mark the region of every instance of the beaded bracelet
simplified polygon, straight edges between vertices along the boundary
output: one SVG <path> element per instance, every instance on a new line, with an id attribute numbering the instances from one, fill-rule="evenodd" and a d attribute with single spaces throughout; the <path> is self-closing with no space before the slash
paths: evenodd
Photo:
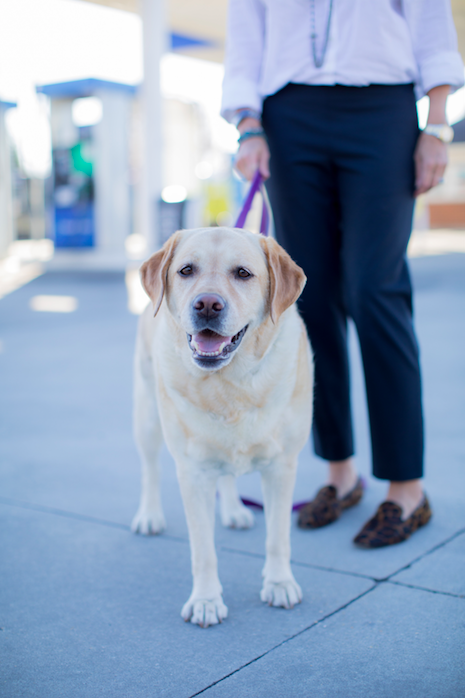
<path id="1" fill-rule="evenodd" d="M 253 129 L 255 130 L 250 130 L 243 133 L 239 136 L 238 141 L 239 145 L 240 145 L 246 140 L 251 139 L 249 138 L 260 137 L 266 139 L 265 133 L 263 129 Z"/>

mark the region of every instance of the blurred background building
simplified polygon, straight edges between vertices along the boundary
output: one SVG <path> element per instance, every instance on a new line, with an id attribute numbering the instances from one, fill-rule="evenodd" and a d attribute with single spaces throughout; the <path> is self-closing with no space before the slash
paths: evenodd
<path id="1" fill-rule="evenodd" d="M 219 117 L 227 5 L 226 0 L 3 0 L 0 12 L 0 271 L 4 276 L 20 266 L 39 262 L 55 268 L 123 269 L 137 264 L 178 228 L 231 223 L 243 192 L 243 186 L 232 172 L 232 160 L 236 147 L 236 131 Z M 465 230 L 465 88 L 449 98 L 448 117 L 456 127 L 456 138 L 450 149 L 450 164 L 444 184 L 420 199 L 416 208 L 416 229 Z M 465 50 L 465 0 L 451 0 L 462 56 Z M 426 98 L 417 104 L 421 124 L 425 121 Z"/>

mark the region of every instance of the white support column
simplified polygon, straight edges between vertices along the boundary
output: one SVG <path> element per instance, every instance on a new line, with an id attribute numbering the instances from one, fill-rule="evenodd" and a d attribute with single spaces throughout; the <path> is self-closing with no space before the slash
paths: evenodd
<path id="1" fill-rule="evenodd" d="M 141 13 L 143 24 L 144 62 L 144 80 L 141 97 L 143 134 L 143 151 L 142 155 L 143 169 L 141 188 L 141 221 L 142 233 L 146 238 L 149 253 L 155 250 L 159 247 L 157 206 L 162 186 L 163 161 L 162 156 L 163 151 L 162 136 L 162 100 L 160 86 L 160 64 L 161 58 L 167 49 L 167 36 L 165 6 L 165 0 L 141 0 Z"/>
<path id="2" fill-rule="evenodd" d="M 95 132 L 94 144 L 95 150 L 95 244 L 98 255 L 112 261 L 124 268 L 125 262 L 125 240 L 130 231 L 130 220 L 128 142 L 131 97 L 125 91 L 105 89 L 101 88 L 94 93 L 101 100 L 103 109 L 103 120 L 94 126 Z"/>
<path id="3" fill-rule="evenodd" d="M 12 199 L 11 164 L 11 158 L 10 147 L 6 131 L 5 118 L 5 112 L 8 107 L 0 103 L 0 258 L 6 254 L 9 246 L 13 239 L 13 222 Z"/>

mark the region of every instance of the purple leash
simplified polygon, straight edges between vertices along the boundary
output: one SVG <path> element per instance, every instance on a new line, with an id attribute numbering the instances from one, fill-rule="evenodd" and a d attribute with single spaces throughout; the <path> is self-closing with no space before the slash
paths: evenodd
<path id="1" fill-rule="evenodd" d="M 255 196 L 259 190 L 262 195 L 263 203 L 260 229 L 260 233 L 265 236 L 268 236 L 269 220 L 269 215 L 267 202 L 264 190 L 263 179 L 258 169 L 255 174 L 245 200 L 234 227 L 239 228 L 243 228 L 252 205 Z M 244 505 L 257 508 L 263 510 L 263 504 L 255 500 L 242 497 L 241 500 Z M 293 511 L 298 510 L 304 506 L 305 502 L 293 504 Z"/>
<path id="2" fill-rule="evenodd" d="M 260 172 L 258 169 L 255 174 L 242 207 L 240 211 L 234 227 L 237 228 L 243 228 L 248 214 L 249 214 L 254 198 L 258 191 L 261 192 L 263 200 L 262 214 L 260 228 L 260 233 L 265 236 L 268 236 L 269 217 L 268 212 L 266 199 L 263 190 L 263 180 Z M 241 500 L 243 504 L 249 507 L 254 507 L 263 510 L 263 504 L 257 501 L 241 497 Z"/>
<path id="3" fill-rule="evenodd" d="M 255 500 L 242 497 L 240 499 L 245 506 L 252 507 L 262 510 L 264 509 L 263 504 Z M 292 511 L 299 511 L 309 500 L 305 501 L 294 503 L 292 507 Z M 365 478 L 361 476 L 363 490 L 367 490 L 368 484 Z"/>
<path id="4" fill-rule="evenodd" d="M 242 497 L 240 499 L 245 506 L 252 507 L 262 510 L 264 509 L 263 504 L 255 500 L 250 499 Z M 292 511 L 298 511 L 308 502 L 304 501 L 305 502 L 300 502 L 293 504 Z"/>
<path id="5" fill-rule="evenodd" d="M 262 214 L 260 228 L 260 233 L 265 236 L 268 236 L 269 218 L 268 206 L 264 190 L 263 179 L 258 169 L 255 174 L 245 200 L 234 227 L 239 228 L 243 228 L 248 214 L 250 211 L 254 198 L 258 191 L 261 192 L 263 200 Z M 242 497 L 241 500 L 245 506 L 257 508 L 263 510 L 263 504 L 255 500 Z M 297 511 L 301 509 L 307 502 L 298 502 L 293 505 L 292 510 Z"/>
<path id="6" fill-rule="evenodd" d="M 263 200 L 262 214 L 260 228 L 260 233 L 265 236 L 268 236 L 269 220 L 269 216 L 268 207 L 264 190 L 263 179 L 259 170 L 255 174 L 245 200 L 234 227 L 239 228 L 243 228 L 248 214 L 250 211 L 255 196 L 258 191 L 261 192 Z"/>

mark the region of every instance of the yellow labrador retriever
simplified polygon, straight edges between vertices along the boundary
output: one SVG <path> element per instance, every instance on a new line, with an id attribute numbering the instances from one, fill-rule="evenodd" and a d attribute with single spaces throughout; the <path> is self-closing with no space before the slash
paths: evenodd
<path id="1" fill-rule="evenodd" d="M 270 605 L 291 608 L 303 598 L 290 568 L 290 531 L 292 499 L 298 454 L 308 439 L 312 412 L 312 357 L 305 328 L 294 304 L 307 281 L 303 272 L 275 241 L 243 230 L 227 228 L 207 228 L 177 232 L 141 268 L 142 283 L 152 302 L 141 318 L 135 356 L 135 435 L 142 462 L 142 491 L 140 507 L 132 523 L 133 531 L 147 534 L 160 532 L 166 527 L 159 493 L 158 456 L 163 437 L 175 462 L 189 530 L 192 560 L 193 590 L 181 613 L 183 619 L 205 627 L 222 621 L 227 615 L 218 574 L 214 542 L 214 514 L 217 483 L 220 492 L 222 524 L 243 528 L 252 524 L 251 513 L 239 502 L 234 477 L 257 469 L 261 472 L 267 532 L 261 599 Z"/>

